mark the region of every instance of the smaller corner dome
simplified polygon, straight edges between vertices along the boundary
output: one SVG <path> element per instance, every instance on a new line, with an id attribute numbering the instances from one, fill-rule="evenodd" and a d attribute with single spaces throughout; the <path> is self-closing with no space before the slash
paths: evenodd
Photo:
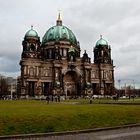
<path id="1" fill-rule="evenodd" d="M 103 39 L 101 35 L 101 38 L 96 42 L 96 46 L 103 45 L 108 45 L 108 42 L 104 39 Z"/>
<path id="2" fill-rule="evenodd" d="M 26 32 L 25 37 L 38 37 L 38 33 L 33 29 L 33 27 L 32 25 L 30 30 Z"/>

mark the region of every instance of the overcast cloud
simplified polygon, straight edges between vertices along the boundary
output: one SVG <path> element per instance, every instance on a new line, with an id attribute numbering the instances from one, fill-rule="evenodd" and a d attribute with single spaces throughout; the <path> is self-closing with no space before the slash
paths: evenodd
<path id="1" fill-rule="evenodd" d="M 81 56 L 86 49 L 93 62 L 93 48 L 96 42 L 99 38 L 100 34 L 107 40 L 111 46 L 112 50 L 112 59 L 114 60 L 115 70 L 115 77 L 116 83 L 120 78 L 122 86 L 124 83 L 131 84 L 135 83 L 136 86 L 140 86 L 140 71 L 139 73 L 140 65 L 140 25 L 140 1 L 136 0 L 0 0 L 0 73 L 7 75 L 20 75 L 20 69 L 19 65 L 22 49 L 22 41 L 26 32 L 29 30 L 31 25 L 34 25 L 34 29 L 38 32 L 39 36 L 42 38 L 45 33 L 51 26 L 55 25 L 57 15 L 60 8 L 63 24 L 72 30 L 76 36 L 80 43 L 81 49 Z"/>

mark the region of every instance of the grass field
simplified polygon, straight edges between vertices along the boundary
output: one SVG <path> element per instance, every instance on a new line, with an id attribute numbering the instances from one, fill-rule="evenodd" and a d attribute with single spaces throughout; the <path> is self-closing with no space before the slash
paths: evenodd
<path id="1" fill-rule="evenodd" d="M 140 123 L 140 105 L 116 105 L 94 104 L 74 104 L 52 103 L 48 104 L 44 101 L 33 101 L 25 100 L 27 101 L 22 100 L 12 101 L 2 101 L 1 99 L 0 104 L 0 135 L 7 135 L 31 133 L 44 133 L 49 132 L 64 131 L 71 130 L 84 129 L 101 127 L 116 126 L 120 125 L 129 124 Z"/>
<path id="2" fill-rule="evenodd" d="M 92 99 L 92 102 L 95 103 L 133 103 L 133 104 L 137 103 L 135 104 L 140 103 L 140 98 L 135 98 L 134 101 L 131 97 L 130 101 L 128 98 L 124 99 L 120 98 L 119 100 L 108 99 L 106 98 L 103 98 L 99 99 Z M 80 99 L 73 99 L 63 101 L 65 102 L 74 102 L 85 103 L 89 103 L 89 99 L 86 99 L 82 98 Z"/>

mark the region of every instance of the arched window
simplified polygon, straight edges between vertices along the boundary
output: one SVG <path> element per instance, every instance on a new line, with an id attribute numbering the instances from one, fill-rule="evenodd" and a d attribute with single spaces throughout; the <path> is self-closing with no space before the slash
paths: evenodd
<path id="1" fill-rule="evenodd" d="M 35 44 L 31 44 L 30 49 L 30 51 L 35 51 Z"/>
<path id="2" fill-rule="evenodd" d="M 62 57 L 62 49 L 60 49 L 60 54 Z"/>
<path id="3" fill-rule="evenodd" d="M 34 68 L 32 66 L 29 70 L 29 75 L 32 76 L 34 75 Z"/>
<path id="4" fill-rule="evenodd" d="M 52 51 L 53 50 L 49 49 L 49 59 L 53 58 L 52 57 Z"/>
<path id="5" fill-rule="evenodd" d="M 67 50 L 65 49 L 63 49 L 63 56 L 67 56 Z"/>

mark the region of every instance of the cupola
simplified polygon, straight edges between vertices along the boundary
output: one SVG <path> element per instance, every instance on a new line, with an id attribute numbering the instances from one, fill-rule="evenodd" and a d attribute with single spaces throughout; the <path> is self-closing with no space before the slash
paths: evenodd
<path id="1" fill-rule="evenodd" d="M 32 25 L 30 30 L 26 32 L 25 37 L 38 37 L 38 33 L 33 29 L 33 27 Z"/>
<path id="2" fill-rule="evenodd" d="M 79 43 L 78 43 L 76 38 L 73 32 L 68 28 L 62 24 L 62 22 L 60 14 L 60 12 L 56 21 L 56 25 L 48 29 L 45 34 L 42 40 L 42 44 L 47 43 L 45 42 L 58 41 L 66 41 L 70 43 L 70 44 L 75 46 L 78 47 L 79 47 Z"/>
<path id="3" fill-rule="evenodd" d="M 96 46 L 102 45 L 105 46 L 105 45 L 108 46 L 108 42 L 104 39 L 103 40 L 102 35 L 100 35 L 100 39 L 96 42 Z"/>

